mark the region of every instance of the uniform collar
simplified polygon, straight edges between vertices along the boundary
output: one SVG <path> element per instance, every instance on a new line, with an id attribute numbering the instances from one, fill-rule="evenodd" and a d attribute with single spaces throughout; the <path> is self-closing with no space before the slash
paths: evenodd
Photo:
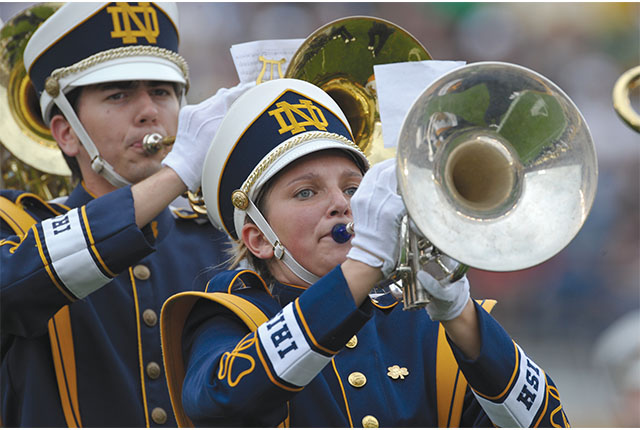
<path id="1" fill-rule="evenodd" d="M 277 298 L 281 305 L 283 307 L 296 299 L 303 292 L 308 288 L 306 287 L 297 286 L 290 284 L 283 284 L 278 282 L 274 282 L 273 287 L 271 291 L 273 296 Z"/>
<path id="2" fill-rule="evenodd" d="M 80 182 L 75 188 L 64 203 L 67 206 L 74 208 L 79 207 L 86 204 L 95 198 L 85 187 L 83 182 Z"/>

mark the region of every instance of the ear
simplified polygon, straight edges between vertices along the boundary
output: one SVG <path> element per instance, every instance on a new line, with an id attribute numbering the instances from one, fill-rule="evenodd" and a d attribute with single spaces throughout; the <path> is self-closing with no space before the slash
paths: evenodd
<path id="1" fill-rule="evenodd" d="M 50 128 L 52 135 L 57 142 L 61 149 L 67 156 L 74 157 L 78 155 L 81 145 L 80 141 L 68 121 L 62 115 L 58 114 L 53 117 L 50 122 Z"/>
<path id="2" fill-rule="evenodd" d="M 258 258 L 264 260 L 271 259 L 274 255 L 273 247 L 266 238 L 259 228 L 254 223 L 247 223 L 242 227 L 241 236 L 242 240 L 249 251 Z"/>

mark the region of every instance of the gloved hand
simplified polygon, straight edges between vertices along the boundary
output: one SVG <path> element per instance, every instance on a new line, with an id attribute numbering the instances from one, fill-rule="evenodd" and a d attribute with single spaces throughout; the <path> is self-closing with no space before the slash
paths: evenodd
<path id="1" fill-rule="evenodd" d="M 365 174 L 361 183 L 351 200 L 351 207 L 355 234 L 351 243 L 352 247 L 347 255 L 350 259 L 360 261 L 372 267 L 381 267 L 384 277 L 388 276 L 395 268 L 398 256 L 399 230 L 402 217 L 407 213 L 401 197 L 397 192 L 396 159 L 390 159 L 375 165 Z"/>
<path id="2" fill-rule="evenodd" d="M 469 289 L 469 285 L 466 275 L 456 282 L 446 285 L 442 285 L 434 278 L 425 271 L 419 271 L 417 274 L 418 281 L 427 292 L 431 301 L 426 307 L 427 312 L 433 321 L 448 321 L 453 319 L 460 315 L 470 297 Z"/>
<path id="3" fill-rule="evenodd" d="M 200 186 L 204 160 L 209 147 L 222 120 L 232 104 L 237 98 L 249 89 L 255 86 L 255 82 L 243 83 L 229 89 L 222 88 L 215 95 L 196 105 L 187 105 L 180 110 L 177 135 L 172 149 L 167 156 L 163 159 L 162 164 L 172 168 L 186 185 L 190 191 L 195 192 Z"/>

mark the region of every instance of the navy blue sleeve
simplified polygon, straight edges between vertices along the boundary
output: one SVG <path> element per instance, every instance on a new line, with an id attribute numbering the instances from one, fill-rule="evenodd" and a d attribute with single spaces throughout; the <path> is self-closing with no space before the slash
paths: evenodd
<path id="1" fill-rule="evenodd" d="M 481 352 L 477 360 L 470 360 L 448 339 L 457 361 L 479 404 L 494 424 L 500 427 L 568 427 L 569 423 L 564 413 L 557 388 L 551 379 L 511 338 L 498 322 L 475 301 L 482 342 Z M 474 423 L 481 426 L 487 423 Z"/>
<path id="2" fill-rule="evenodd" d="M 7 228 L 3 229 L 4 236 L 0 242 L 0 282 L 2 330 L 6 333 L 27 337 L 44 333 L 49 319 L 63 306 L 82 298 L 105 285 L 130 265 L 152 252 L 153 248 L 141 230 L 136 226 L 133 201 L 129 186 L 94 200 L 85 205 L 54 217 L 39 221 L 22 236 L 8 233 Z"/>
<path id="3" fill-rule="evenodd" d="M 287 401 L 304 389 L 371 316 L 370 303 L 357 308 L 351 296 L 339 266 L 309 288 L 297 299 L 287 305 L 268 321 L 251 333 L 238 319 L 214 303 L 198 304 L 190 314 L 183 336 L 184 354 L 187 368 L 182 397 L 184 410 L 196 425 L 211 426 L 277 426 L 287 415 Z M 326 307 L 328 298 L 332 306 Z"/>

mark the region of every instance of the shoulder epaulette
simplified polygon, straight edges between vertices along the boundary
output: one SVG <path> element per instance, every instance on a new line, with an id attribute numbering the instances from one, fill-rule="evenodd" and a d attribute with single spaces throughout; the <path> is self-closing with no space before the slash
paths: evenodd
<path id="1" fill-rule="evenodd" d="M 214 276 L 210 281 L 206 288 L 205 292 L 221 292 L 230 293 L 245 289 L 252 287 L 265 292 L 271 296 L 271 293 L 263 279 L 258 274 L 251 270 L 247 269 L 241 269 L 239 270 L 223 271 Z"/>
<path id="2" fill-rule="evenodd" d="M 37 221 L 18 204 L 5 197 L 0 196 L 0 218 L 13 230 L 15 234 L 21 237 L 25 236 L 27 232 Z"/>
<path id="3" fill-rule="evenodd" d="M 14 190 L 3 190 L 2 197 L 10 201 L 18 207 L 41 217 L 46 214 L 55 216 L 63 214 L 70 210 L 69 206 L 53 201 L 49 202 L 37 195 L 29 192 Z"/>
<path id="4" fill-rule="evenodd" d="M 167 300 L 162 307 L 160 319 L 163 356 L 170 396 L 176 419 L 179 427 L 194 427 L 183 409 L 181 399 L 182 388 L 185 374 L 185 368 L 182 355 L 182 330 L 186 319 L 191 309 L 197 300 L 204 299 L 216 302 L 230 310 L 240 318 L 250 331 L 255 331 L 258 327 L 269 319 L 259 308 L 249 301 L 240 297 L 231 294 L 219 292 L 210 293 L 193 291 L 176 294 Z"/>

